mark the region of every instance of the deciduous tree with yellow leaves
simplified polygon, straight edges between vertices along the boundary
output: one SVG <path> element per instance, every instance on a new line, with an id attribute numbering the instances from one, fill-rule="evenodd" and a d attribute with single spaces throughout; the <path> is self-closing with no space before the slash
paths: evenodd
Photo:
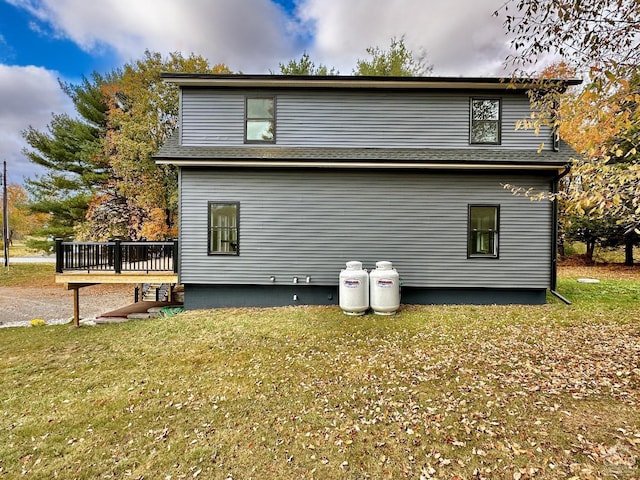
<path id="1" fill-rule="evenodd" d="M 177 174 L 174 166 L 155 164 L 151 157 L 173 132 L 177 124 L 178 112 L 178 87 L 161 80 L 161 72 L 209 73 L 232 73 L 225 65 L 210 66 L 208 61 L 201 56 L 193 55 L 186 57 L 174 52 L 164 59 L 160 54 L 147 51 L 142 59 L 124 66 L 117 76 L 118 80 L 104 88 L 108 106 L 106 135 L 104 143 L 105 153 L 108 160 L 111 179 L 105 187 L 95 195 L 89 207 L 86 224 L 82 228 L 83 236 L 100 239 L 116 236 L 134 240 L 139 239 L 158 240 L 177 235 Z"/>
<path id="2" fill-rule="evenodd" d="M 633 0 L 507 0 L 495 14 L 504 17 L 504 27 L 511 36 L 511 43 L 515 53 L 507 58 L 507 63 L 516 66 L 516 75 L 543 63 L 550 58 L 562 58 L 565 63 L 565 72 L 571 72 L 586 79 L 584 88 L 563 98 L 559 114 L 545 118 L 559 129 L 561 135 L 578 153 L 572 165 L 572 181 L 563 193 L 568 212 L 600 218 L 615 218 L 631 232 L 640 231 L 640 2 Z"/>

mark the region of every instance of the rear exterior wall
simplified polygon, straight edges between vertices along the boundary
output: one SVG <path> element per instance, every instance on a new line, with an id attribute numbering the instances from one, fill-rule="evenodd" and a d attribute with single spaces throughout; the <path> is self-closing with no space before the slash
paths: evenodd
<path id="1" fill-rule="evenodd" d="M 291 285 L 294 277 L 305 280 L 308 275 L 313 286 L 338 286 L 338 274 L 348 260 L 360 260 L 369 270 L 380 260 L 392 261 L 405 287 L 445 289 L 545 289 L 549 287 L 551 244 L 552 203 L 547 201 L 535 202 L 513 195 L 501 186 L 507 183 L 548 190 L 552 174 L 474 173 L 423 171 L 401 172 L 396 171 L 268 170 L 239 170 L 182 168 L 180 190 L 181 243 L 180 281 L 187 285 Z M 207 255 L 207 202 L 240 202 L 239 256 Z M 500 205 L 499 258 L 467 258 L 468 208 L 470 204 Z"/>
<path id="2" fill-rule="evenodd" d="M 530 104 L 526 93 L 506 91 L 450 92 L 408 92 L 354 91 L 250 90 L 190 88 L 183 88 L 181 96 L 181 144 L 185 146 L 240 146 L 244 144 L 244 120 L 245 96 L 276 96 L 276 141 L 274 146 L 285 147 L 424 148 L 496 148 L 496 145 L 469 145 L 470 101 L 472 97 L 502 99 L 502 140 L 499 149 L 536 149 L 543 143 L 545 149 L 551 149 L 550 130 L 543 126 L 538 136 L 531 130 L 516 130 L 516 122 L 530 117 Z"/>

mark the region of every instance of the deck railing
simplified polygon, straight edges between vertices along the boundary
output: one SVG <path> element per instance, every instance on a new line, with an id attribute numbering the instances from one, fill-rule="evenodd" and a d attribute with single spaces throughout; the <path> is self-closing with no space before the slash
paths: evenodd
<path id="1" fill-rule="evenodd" d="M 74 242 L 56 238 L 56 273 L 63 273 L 67 271 L 112 272 L 119 274 L 123 272 L 178 272 L 178 240 L 163 242 L 138 241 L 134 242 L 122 241 L 118 239 L 106 242 Z"/>

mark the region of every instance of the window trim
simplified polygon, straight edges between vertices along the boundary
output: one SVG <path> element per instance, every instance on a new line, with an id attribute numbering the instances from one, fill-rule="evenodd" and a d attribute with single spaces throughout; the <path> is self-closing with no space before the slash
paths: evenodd
<path id="1" fill-rule="evenodd" d="M 467 259 L 474 259 L 478 258 L 482 259 L 499 259 L 500 247 L 500 204 L 468 204 L 467 219 Z M 496 228 L 493 232 L 494 249 L 494 253 L 488 254 L 472 253 L 472 232 L 477 230 L 472 230 L 471 225 L 471 214 L 472 208 L 495 208 L 495 216 Z"/>
<path id="2" fill-rule="evenodd" d="M 277 130 L 276 119 L 276 95 L 266 95 L 262 96 L 245 96 L 244 115 L 244 144 L 272 144 L 276 143 L 276 134 Z M 247 138 L 248 129 L 247 126 L 249 120 L 258 120 L 271 121 L 273 125 L 273 138 L 270 140 L 251 140 Z M 248 118 L 248 104 L 250 100 L 271 100 L 273 104 L 273 114 L 271 118 Z"/>
<path id="3" fill-rule="evenodd" d="M 502 121 L 503 117 L 502 112 L 502 97 L 471 97 L 469 107 L 469 145 L 501 145 L 502 137 Z M 480 101 L 478 100 L 498 101 L 498 119 L 490 121 L 497 123 L 497 142 L 484 142 L 474 141 L 473 136 L 473 124 L 474 126 L 473 109 L 474 101 Z"/>
<path id="4" fill-rule="evenodd" d="M 240 256 L 240 202 L 234 201 L 209 201 L 207 204 L 207 252 L 208 256 Z M 235 230 L 237 241 L 237 245 L 235 251 L 227 252 L 211 251 L 211 245 L 214 226 L 212 226 L 211 205 L 223 205 L 228 206 L 232 205 L 235 206 L 236 212 L 236 225 Z"/>

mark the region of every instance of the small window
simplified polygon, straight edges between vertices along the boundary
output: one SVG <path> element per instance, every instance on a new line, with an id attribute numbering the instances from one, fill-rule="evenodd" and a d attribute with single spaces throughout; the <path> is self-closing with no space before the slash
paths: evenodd
<path id="1" fill-rule="evenodd" d="M 216 254 L 239 255 L 239 203 L 224 203 L 210 202 L 208 205 L 208 223 L 209 227 L 208 250 L 208 255 Z"/>
<path id="2" fill-rule="evenodd" d="M 501 103 L 500 99 L 483 99 L 473 98 L 471 101 L 471 117 L 470 140 L 470 144 L 501 144 Z"/>
<path id="3" fill-rule="evenodd" d="M 499 207 L 490 205 L 470 205 L 468 214 L 469 218 L 468 231 L 468 257 L 481 257 L 498 258 L 499 213 Z"/>
<path id="4" fill-rule="evenodd" d="M 265 97 L 263 98 L 246 98 L 245 115 L 245 143 L 271 143 L 275 142 L 275 97 Z"/>

